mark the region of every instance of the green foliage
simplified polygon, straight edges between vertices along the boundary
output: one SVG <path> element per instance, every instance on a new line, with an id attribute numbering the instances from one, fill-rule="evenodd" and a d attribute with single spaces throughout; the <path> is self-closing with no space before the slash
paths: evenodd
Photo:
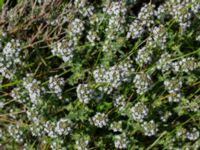
<path id="1" fill-rule="evenodd" d="M 4 5 L 4 0 L 0 0 L 0 7 L 2 10 L 3 3 Z"/>
<path id="2" fill-rule="evenodd" d="M 36 0 L 20 0 L 7 3 L 1 11 L 0 32 L 0 149 L 23 149 L 32 150 L 43 149 L 68 150 L 105 149 L 112 150 L 116 149 L 139 150 L 148 149 L 200 149 L 200 127 L 199 123 L 200 111 L 200 31 L 199 25 L 200 21 L 200 1 L 158 0 L 148 2 L 144 0 L 123 0 L 119 1 L 101 0 L 86 1 L 86 0 L 65 1 L 57 0 L 48 1 Z M 4 1 L 0 1 L 1 9 Z"/>

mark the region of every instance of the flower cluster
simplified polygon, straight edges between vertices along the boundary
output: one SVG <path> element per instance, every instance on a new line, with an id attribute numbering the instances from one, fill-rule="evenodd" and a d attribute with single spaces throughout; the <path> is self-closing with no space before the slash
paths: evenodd
<path id="1" fill-rule="evenodd" d="M 140 66 L 142 66 L 151 62 L 152 58 L 151 60 L 152 54 L 152 50 L 146 47 L 142 47 L 142 48 L 138 50 L 138 53 L 136 59 L 135 57 L 136 63 Z"/>
<path id="2" fill-rule="evenodd" d="M 170 79 L 172 80 L 166 80 L 165 79 L 164 84 L 167 89 L 169 93 L 169 94 L 168 98 L 169 102 L 179 102 L 181 97 L 181 93 L 180 93 L 182 85 L 182 81 L 179 81 L 175 78 Z"/>
<path id="3" fill-rule="evenodd" d="M 87 136 L 83 136 L 85 137 L 80 137 L 76 142 L 76 146 L 75 146 L 77 150 L 88 150 L 89 141 L 89 137 Z"/>
<path id="4" fill-rule="evenodd" d="M 37 105 L 40 101 L 40 99 L 42 91 L 46 90 L 45 89 L 40 87 L 41 83 L 41 82 L 36 80 L 36 79 L 33 78 L 32 74 L 27 74 L 26 78 L 25 76 L 23 80 L 23 85 L 24 87 L 27 91 L 29 95 L 31 101 L 33 105 Z"/>
<path id="5" fill-rule="evenodd" d="M 165 30 L 163 26 L 164 25 L 157 27 L 155 27 L 153 28 L 152 33 L 152 37 L 154 41 L 154 43 L 155 41 L 157 45 L 160 46 L 161 49 L 164 49 L 165 48 L 165 44 L 167 40 L 168 35 Z"/>
<path id="6" fill-rule="evenodd" d="M 77 40 L 78 40 L 79 36 L 81 36 L 84 29 L 84 22 L 81 20 L 77 18 L 75 18 L 72 22 L 70 26 L 71 30 L 69 31 L 72 31 L 68 34 L 73 37 L 72 38 L 72 39 L 75 44 L 76 44 Z"/>
<path id="7" fill-rule="evenodd" d="M 77 95 L 79 99 L 82 103 L 88 104 L 89 102 L 94 96 L 95 91 L 88 86 L 88 84 L 80 84 L 77 86 L 76 93 L 77 91 Z"/>
<path id="8" fill-rule="evenodd" d="M 48 86 L 49 84 L 49 89 L 50 89 L 52 93 L 55 93 L 61 100 L 62 98 L 62 87 L 63 87 L 65 83 L 64 78 L 59 78 L 58 75 L 53 76 L 55 77 L 49 77 L 49 82 Z"/>
<path id="9" fill-rule="evenodd" d="M 60 138 L 54 138 L 50 146 L 51 149 L 58 149 L 65 150 L 65 149 L 62 145 L 64 144 L 64 140 Z"/>
<path id="10" fill-rule="evenodd" d="M 10 42 L 6 43 L 6 44 L 2 51 L 0 55 L 1 55 L 0 60 L 0 72 L 2 75 L 3 76 L 9 79 L 13 78 L 13 77 L 16 72 L 16 68 L 18 64 L 19 66 L 22 62 L 21 63 L 21 58 L 20 54 L 22 49 L 21 50 L 21 46 L 19 40 L 15 40 L 13 38 Z"/>
<path id="11" fill-rule="evenodd" d="M 111 4 L 109 4 L 109 3 L 104 6 L 103 11 L 103 12 L 108 15 L 106 16 L 110 19 L 107 20 L 107 24 L 108 24 L 105 29 L 106 35 L 106 40 L 104 41 L 103 48 L 102 52 L 116 52 L 117 50 L 114 45 L 110 44 L 112 43 L 112 41 L 116 40 L 119 35 L 118 32 L 125 32 L 124 25 L 126 21 L 126 16 L 127 8 L 125 7 L 125 3 L 122 1 L 118 1 L 120 2 L 111 2 Z"/>
<path id="12" fill-rule="evenodd" d="M 124 149 L 128 147 L 129 140 L 128 142 L 127 138 L 125 134 L 120 134 L 122 135 L 116 135 L 114 138 L 114 140 L 115 148 L 122 149 Z"/>
<path id="13" fill-rule="evenodd" d="M 158 130 L 157 124 L 152 120 L 148 122 L 145 121 L 142 125 L 142 126 L 144 130 L 144 134 L 147 136 L 152 136 L 156 135 L 156 134 Z"/>
<path id="14" fill-rule="evenodd" d="M 20 128 L 19 124 L 15 125 L 9 125 L 8 128 L 8 133 L 11 134 L 9 135 L 13 137 L 13 138 L 16 142 L 21 143 L 24 141 L 23 137 L 23 133 L 20 129 Z"/>
<path id="15" fill-rule="evenodd" d="M 150 86 L 152 81 L 150 75 L 149 75 L 145 73 L 141 72 L 141 73 L 136 74 L 134 79 L 133 81 L 135 85 L 136 89 L 136 92 L 141 95 L 148 91 L 148 90 Z"/>
<path id="16" fill-rule="evenodd" d="M 144 120 L 144 118 L 146 118 L 148 114 L 148 109 L 145 105 L 140 102 L 139 102 L 135 104 L 131 109 L 132 116 L 135 121 L 143 122 Z"/>
<path id="17" fill-rule="evenodd" d="M 171 55 L 166 52 L 162 53 L 164 54 L 161 54 L 159 61 L 158 59 L 157 66 L 156 64 L 157 69 L 161 70 L 163 73 L 168 72 L 171 68 L 171 60 L 170 62 L 171 58 Z"/>
<path id="18" fill-rule="evenodd" d="M 198 65 L 195 59 L 196 58 L 190 57 L 185 57 L 187 58 L 183 58 L 179 61 L 172 63 L 173 69 L 173 71 L 177 73 L 177 72 L 181 72 L 180 71 L 188 73 L 194 70 L 198 67 Z"/>
<path id="19" fill-rule="evenodd" d="M 159 6 L 155 14 L 156 14 L 157 17 L 162 20 L 166 18 L 166 17 L 170 15 L 175 19 L 177 20 L 180 26 L 183 31 L 186 31 L 187 28 L 191 26 L 191 22 L 192 14 L 193 13 L 195 14 L 199 12 L 200 8 L 200 6 L 199 2 L 195 1 L 191 1 L 185 0 L 182 1 L 178 0 L 169 0 L 171 1 L 166 1 L 164 4 Z M 191 9 L 191 11 L 188 10 Z"/>
<path id="20" fill-rule="evenodd" d="M 141 9 L 138 15 L 138 19 L 141 20 L 141 24 L 144 26 L 150 27 L 150 26 L 154 24 L 154 19 L 153 17 L 155 13 L 155 5 L 154 5 L 150 3 L 146 4 L 141 8 Z"/>
<path id="21" fill-rule="evenodd" d="M 123 131 L 122 128 L 122 121 L 117 121 L 119 122 L 114 122 L 110 124 L 110 129 L 114 132 L 122 132 Z"/>
<path id="22" fill-rule="evenodd" d="M 91 123 L 100 128 L 102 128 L 107 125 L 108 121 L 109 121 L 107 115 L 103 113 L 97 112 L 91 119 Z"/>
<path id="23" fill-rule="evenodd" d="M 91 32 L 93 31 L 89 31 L 87 37 L 88 41 L 94 46 L 95 46 L 95 42 L 100 40 L 100 39 L 96 32 L 95 31 Z"/>
<path id="24" fill-rule="evenodd" d="M 71 120 L 70 120 L 66 118 L 61 118 L 57 123 L 55 128 L 55 132 L 59 135 L 67 135 L 71 132 L 72 128 L 72 124 Z"/>
<path id="25" fill-rule="evenodd" d="M 194 112 L 198 112 L 198 111 L 200 107 L 200 101 L 197 99 L 195 99 L 191 101 L 187 100 L 185 104 L 186 104 L 186 107 L 188 111 Z"/>
<path id="26" fill-rule="evenodd" d="M 55 126 L 55 123 L 51 121 L 46 121 L 44 124 L 44 130 L 43 128 L 44 134 L 48 134 L 47 135 L 52 138 L 56 137 L 56 134 L 54 130 Z"/>
<path id="27" fill-rule="evenodd" d="M 94 6 L 89 6 L 85 7 L 81 7 L 80 12 L 84 17 L 89 17 L 93 15 L 94 10 Z"/>
<path id="28" fill-rule="evenodd" d="M 62 40 L 62 41 L 57 42 L 52 46 L 52 50 L 51 51 L 54 56 L 56 56 L 61 57 L 64 62 L 66 62 L 70 61 L 73 57 L 73 50 L 74 50 L 73 46 L 73 42 L 71 41 Z"/>
<path id="29" fill-rule="evenodd" d="M 186 134 L 186 138 L 189 140 L 194 141 L 198 139 L 200 135 L 199 130 L 198 132 L 197 128 L 193 127 L 191 132 L 188 131 Z"/>
<path id="30" fill-rule="evenodd" d="M 114 31 L 119 31 L 121 29 L 123 30 L 122 26 L 124 22 L 125 24 L 125 15 L 127 10 L 126 7 L 125 8 L 123 2 L 112 2 L 108 8 L 104 8 L 104 12 L 108 14 L 110 17 L 108 25 L 108 29 L 107 27 L 106 31 L 112 30 L 110 31 L 116 30 Z"/>
<path id="31" fill-rule="evenodd" d="M 199 34 L 200 14 L 200 2 L 196 0 L 141 0 L 122 0 L 118 1 L 100 0 L 76 0 L 72 1 L 44 0 L 37 0 L 33 2 L 28 0 L 23 0 L 8 7 L 5 3 L 0 13 L 1 18 L 0 35 L 0 149 L 48 149 L 57 150 L 76 149 L 80 150 L 95 149 L 161 149 L 200 149 L 200 130 L 199 126 L 200 100 L 200 69 L 200 38 Z"/>
<path id="32" fill-rule="evenodd" d="M 124 82 L 129 82 L 130 78 L 131 80 L 130 76 L 134 71 L 134 69 L 131 64 L 132 63 L 126 63 L 122 64 L 113 66 L 108 69 L 102 66 L 93 71 L 93 75 L 96 83 L 106 84 L 106 86 L 102 88 L 99 89 L 104 92 L 111 93 L 113 89 L 113 88 L 117 88 Z"/>
<path id="33" fill-rule="evenodd" d="M 183 140 L 183 141 L 187 140 L 191 141 L 195 141 L 199 138 L 200 134 L 198 129 L 196 127 L 192 127 L 191 130 L 185 129 L 186 128 L 181 128 L 177 129 L 176 134 L 177 138 Z"/>
<path id="34" fill-rule="evenodd" d="M 27 95 L 27 93 L 23 88 L 17 87 L 15 88 L 11 91 L 11 95 L 14 100 L 20 103 L 25 103 L 29 101 L 30 99 Z"/>
<path id="35" fill-rule="evenodd" d="M 114 106 L 119 109 L 119 111 L 121 115 L 125 115 L 126 103 L 125 97 L 121 95 L 120 96 L 116 96 L 114 99 Z"/>
<path id="36" fill-rule="evenodd" d="M 127 38 L 132 38 L 133 39 L 141 37 L 141 36 L 145 30 L 143 27 L 141 22 L 137 20 L 135 20 L 129 25 L 128 29 Z"/>

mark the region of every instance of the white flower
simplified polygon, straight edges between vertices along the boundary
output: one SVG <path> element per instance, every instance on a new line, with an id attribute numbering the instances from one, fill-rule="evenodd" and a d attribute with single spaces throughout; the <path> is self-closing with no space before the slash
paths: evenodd
<path id="1" fill-rule="evenodd" d="M 0 108 L 1 110 L 4 106 L 4 102 L 0 102 Z"/>
<path id="2" fill-rule="evenodd" d="M 64 78 L 59 78 L 58 75 L 53 76 L 55 77 L 49 77 L 49 82 L 48 86 L 49 84 L 49 89 L 50 89 L 52 93 L 55 93 L 61 100 L 62 98 L 62 87 L 63 87 L 65 83 Z"/>
<path id="3" fill-rule="evenodd" d="M 140 102 L 139 102 L 135 104 L 131 109 L 133 119 L 140 122 L 143 122 L 144 118 L 146 118 L 148 115 L 148 109 L 145 105 Z"/>
<path id="4" fill-rule="evenodd" d="M 156 135 L 157 131 L 158 131 L 157 124 L 152 120 L 148 122 L 145 121 L 142 125 L 142 126 L 144 130 L 144 134 L 148 136 L 152 136 Z"/>
<path id="5" fill-rule="evenodd" d="M 102 128 L 107 125 L 108 120 L 109 122 L 107 115 L 103 113 L 97 112 L 95 116 L 92 117 L 91 122 L 96 126 L 100 128 Z"/>
<path id="6" fill-rule="evenodd" d="M 42 86 L 41 88 L 41 83 L 42 82 L 38 81 L 32 77 L 32 74 L 27 74 L 27 78 L 26 76 L 23 80 L 23 85 L 26 90 L 27 90 L 32 103 L 35 105 L 37 105 L 40 100 L 40 99 L 42 92 L 43 90 L 44 92 L 44 88 Z"/>
<path id="7" fill-rule="evenodd" d="M 194 141 L 198 139 L 199 139 L 200 135 L 199 131 L 194 127 L 193 127 L 191 132 L 188 131 L 186 134 L 186 138 L 192 141 Z"/>
<path id="8" fill-rule="evenodd" d="M 68 62 L 71 61 L 72 57 L 73 59 L 73 50 L 74 50 L 73 46 L 73 42 L 71 41 L 61 40 L 63 41 L 59 41 L 55 43 L 54 44 L 52 47 L 51 51 L 54 56 L 57 56 L 62 58 L 64 62 Z"/>
<path id="9" fill-rule="evenodd" d="M 128 140 L 125 134 L 126 133 L 124 133 L 120 135 L 116 135 L 114 138 L 114 142 L 115 148 L 122 149 L 126 149 L 128 146 L 129 141 Z"/>
<path id="10" fill-rule="evenodd" d="M 71 132 L 72 128 L 71 129 L 72 125 L 72 121 L 66 118 L 61 118 L 57 123 L 55 128 L 55 132 L 60 135 L 67 135 Z"/>

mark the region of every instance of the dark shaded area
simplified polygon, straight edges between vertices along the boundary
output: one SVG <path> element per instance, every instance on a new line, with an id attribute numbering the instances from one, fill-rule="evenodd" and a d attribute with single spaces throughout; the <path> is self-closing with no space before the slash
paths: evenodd
<path id="1" fill-rule="evenodd" d="M 17 4 L 17 0 L 4 0 L 4 4 L 8 4 L 8 8 L 10 9 L 16 6 Z"/>

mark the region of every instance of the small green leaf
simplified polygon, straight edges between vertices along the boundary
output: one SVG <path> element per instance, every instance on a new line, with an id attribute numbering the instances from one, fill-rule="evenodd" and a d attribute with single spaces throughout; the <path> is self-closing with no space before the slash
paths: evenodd
<path id="1" fill-rule="evenodd" d="M 1 10 L 4 3 L 4 0 L 0 0 L 0 8 Z"/>

